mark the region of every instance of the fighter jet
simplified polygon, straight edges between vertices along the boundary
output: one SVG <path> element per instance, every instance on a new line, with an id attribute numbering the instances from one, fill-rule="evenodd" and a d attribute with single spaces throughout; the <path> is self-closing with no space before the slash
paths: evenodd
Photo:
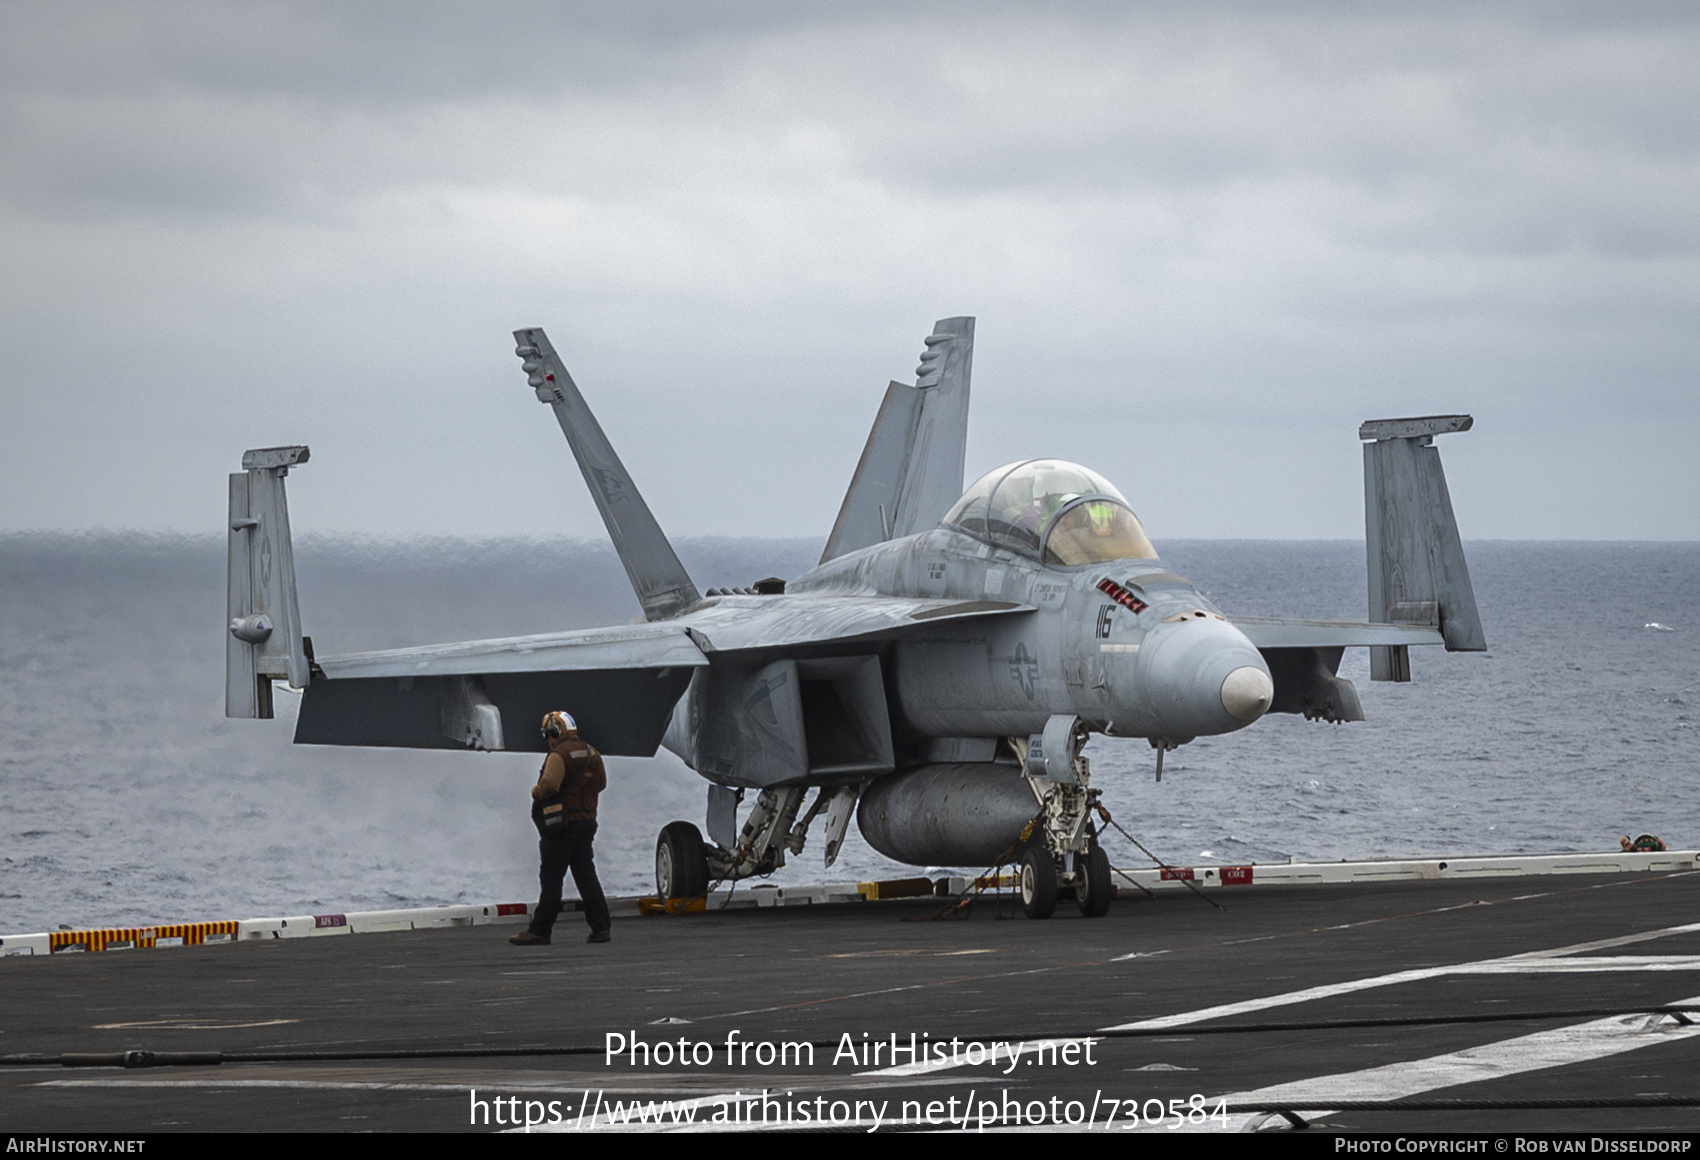
<path id="1" fill-rule="evenodd" d="M 911 383 L 890 383 L 818 565 L 801 576 L 698 591 L 542 329 L 514 332 L 525 380 L 559 422 L 643 609 L 641 624 L 318 658 L 299 621 L 284 482 L 288 470 L 309 460 L 306 446 L 249 450 L 230 481 L 227 717 L 271 718 L 274 680 L 303 691 L 294 741 L 307 744 L 543 751 L 535 725 L 550 709 L 570 710 L 586 739 L 606 754 L 652 756 L 663 745 L 707 781 L 706 828 L 675 820 L 658 835 L 655 888 L 664 899 L 702 896 L 714 884 L 772 872 L 799 853 L 819 820 L 826 866 L 836 860 L 853 816 L 871 847 L 902 863 L 974 867 L 1017 864 L 1024 912 L 1046 918 L 1068 892 L 1087 917 L 1108 911 L 1111 868 L 1097 838 L 1097 795 L 1081 748 L 1092 735 L 1146 740 L 1161 755 L 1196 738 L 1244 729 L 1270 711 L 1335 722 L 1363 719 L 1355 686 L 1336 674 L 1345 647 L 1372 649 L 1372 679 L 1408 681 L 1410 645 L 1482 651 L 1485 641 L 1433 436 L 1470 428 L 1469 415 L 1386 420 L 1363 423 L 1370 621 L 1354 623 L 1230 616 L 1164 564 L 1121 491 L 1092 470 L 1057 458 L 1005 464 L 963 488 L 974 318 L 937 322 Z"/>

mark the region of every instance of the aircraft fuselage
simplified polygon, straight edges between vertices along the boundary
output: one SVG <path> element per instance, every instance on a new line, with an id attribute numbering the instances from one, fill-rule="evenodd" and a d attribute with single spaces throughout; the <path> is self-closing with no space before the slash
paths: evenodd
<path id="1" fill-rule="evenodd" d="M 902 719 L 923 734 L 934 736 L 1013 736 L 1035 732 L 1055 713 L 1074 713 L 1094 728 L 1114 735 L 1164 738 L 1175 742 L 1242 729 L 1265 712 L 1232 691 L 1224 704 L 1223 684 L 1242 668 L 1270 677 L 1260 652 L 1189 581 L 1168 571 L 1159 560 L 1127 560 L 1065 568 L 1047 565 L 947 527 L 831 560 L 787 586 L 790 592 L 1005 601 L 1033 606 L 1031 614 L 961 624 L 900 640 L 893 651 L 893 682 Z M 1106 580 L 1126 594 L 1121 602 L 1099 586 Z M 1255 678 L 1240 676 L 1235 683 L 1256 685 Z"/>
<path id="2" fill-rule="evenodd" d="M 783 782 L 854 780 L 920 759 L 989 760 L 996 738 L 1030 736 L 1056 714 L 1076 715 L 1094 732 L 1156 739 L 1165 746 L 1244 728 L 1267 710 L 1273 685 L 1261 653 L 1193 585 L 1152 558 L 1067 567 L 1051 566 L 947 526 L 843 555 L 789 582 L 785 595 L 711 597 L 679 622 L 711 621 L 714 607 L 781 600 L 811 603 L 845 597 L 945 600 L 1018 606 L 1010 615 L 972 618 L 912 629 L 897 639 L 869 643 L 855 655 L 876 658 L 895 748 L 891 765 L 840 770 L 812 769 L 813 777 L 784 776 Z M 717 684 L 734 684 L 730 698 L 751 706 L 785 679 L 785 672 L 715 672 L 712 664 L 683 700 L 666 744 L 711 780 L 748 785 L 781 783 L 746 757 L 748 746 L 710 744 L 688 724 L 711 715 Z M 783 736 L 783 708 L 773 714 Z"/>

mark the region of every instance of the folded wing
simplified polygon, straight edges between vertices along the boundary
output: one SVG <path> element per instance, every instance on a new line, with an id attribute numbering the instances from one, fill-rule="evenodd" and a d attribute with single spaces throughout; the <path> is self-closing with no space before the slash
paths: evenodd
<path id="1" fill-rule="evenodd" d="M 1364 623 L 1240 616 L 1228 618 L 1260 651 L 1275 648 L 1338 648 L 1358 646 L 1378 646 L 1443 645 L 1445 641 L 1441 628 L 1415 624 Z"/>
<path id="2" fill-rule="evenodd" d="M 1440 627 L 1416 624 L 1365 623 L 1238 616 L 1229 619 L 1263 654 L 1275 686 L 1270 712 L 1300 714 L 1308 718 L 1336 722 L 1364 720 L 1364 715 L 1355 686 L 1337 673 L 1346 647 L 1363 646 L 1400 651 L 1412 645 L 1441 645 L 1446 642 Z"/>
<path id="3" fill-rule="evenodd" d="M 295 735 L 296 743 L 426 748 L 542 751 L 545 747 L 535 727 L 549 710 L 565 709 L 574 715 L 585 738 L 607 755 L 653 756 L 666 732 L 674 707 L 697 671 L 716 658 L 757 665 L 775 653 L 851 653 L 943 621 L 1032 612 L 1032 607 L 1011 602 L 802 596 L 741 596 L 712 599 L 693 611 L 686 622 L 664 621 L 604 629 L 459 643 L 322 658 L 305 690 Z"/>
<path id="4" fill-rule="evenodd" d="M 584 736 L 606 754 L 652 756 L 660 742 L 675 703 L 706 658 L 681 627 L 660 621 L 640 626 L 463 643 L 324 658 L 304 692 L 294 740 L 298 743 L 419 748 L 544 750 L 537 726 L 546 712 L 566 708 L 574 714 Z"/>

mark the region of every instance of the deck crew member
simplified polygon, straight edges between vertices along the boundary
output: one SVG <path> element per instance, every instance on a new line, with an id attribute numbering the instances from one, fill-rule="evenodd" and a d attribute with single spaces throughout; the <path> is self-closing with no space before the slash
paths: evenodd
<path id="1" fill-rule="evenodd" d="M 600 752 L 579 737 L 573 717 L 562 711 L 548 712 L 542 723 L 542 733 L 550 748 L 532 793 L 532 816 L 540 834 L 540 897 L 527 930 L 511 936 L 509 942 L 521 946 L 549 944 L 553 925 L 561 910 L 564 875 L 570 868 L 590 928 L 589 943 L 610 942 L 610 914 L 594 868 L 592 842 L 597 827 L 596 808 L 599 793 L 606 788 L 606 774 Z"/>

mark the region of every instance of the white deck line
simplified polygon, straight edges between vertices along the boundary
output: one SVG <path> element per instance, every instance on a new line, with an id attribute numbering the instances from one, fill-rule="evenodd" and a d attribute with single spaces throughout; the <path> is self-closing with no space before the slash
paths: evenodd
<path id="1" fill-rule="evenodd" d="M 1580 957 L 1535 957 L 1555 952 L 1535 952 L 1531 955 L 1402 971 L 1162 1017 L 1123 1024 L 1104 1029 L 1112 1031 L 1177 1028 L 1216 1018 L 1317 1000 L 1374 988 L 1446 976 L 1475 975 L 1700 971 L 1700 955 Z M 965 1062 L 950 1059 L 855 1073 L 859 1075 L 910 1076 L 932 1074 L 976 1066 Z M 1020 1050 L 1027 1055 L 1039 1047 L 1087 1040 L 1049 1039 L 1020 1043 Z M 999 1044 L 999 1062 L 990 1068 L 1004 1072 L 1012 1045 Z M 1696 929 L 1692 926 L 1651 933 L 1645 937 L 1657 937 Z M 1367 1096 L 1340 1097 L 1356 1099 L 1383 1098 Z M 988 1070 L 986 1064 L 976 1070 Z"/>
<path id="2" fill-rule="evenodd" d="M 1594 1058 L 1700 1033 L 1700 1025 L 1648 1032 L 1646 1014 L 1579 1024 L 1422 1060 L 1304 1080 L 1218 1097 L 1230 1103 L 1255 1100 L 1392 1099 L 1433 1089 Z M 1247 1000 L 1105 1027 L 1105 1031 L 1154 1031 L 1327 998 L 1450 975 L 1552 975 L 1606 971 L 1700 971 L 1700 954 L 1616 954 L 1582 959 L 1580 953 L 1700 931 L 1700 921 L 1681 925 L 1495 958 L 1374 975 Z M 898 1066 L 858 1075 L 934 1075 L 972 1066 L 962 1061 L 942 1060 Z M 1079 1043 L 1049 1038 L 1035 1043 Z M 1700 998 L 1682 998 L 1680 1004 L 1700 1003 Z M 1023 1054 L 1036 1044 L 1022 1043 Z M 1262 1116 L 1243 1117 L 1242 1125 Z M 1006 1061 L 1009 1044 L 1001 1044 Z"/>
<path id="3" fill-rule="evenodd" d="M 1572 957 L 1575 951 L 1597 948 L 1598 944 L 1588 943 L 1471 962 L 1411 969 L 1340 982 L 1115 1025 L 1104 1030 L 1164 1029 L 1317 1000 L 1382 987 L 1452 975 L 1472 974 L 1579 973 L 1621 970 L 1625 971 L 1700 970 L 1700 956 L 1622 956 Z M 1700 931 L 1700 922 L 1650 931 L 1601 942 L 1619 945 Z"/>
<path id="4" fill-rule="evenodd" d="M 1176 1028 L 1218 1018 L 1308 1002 L 1371 989 L 1446 976 L 1515 974 L 1700 971 L 1700 955 L 1633 955 L 1580 957 L 1580 953 L 1700 931 L 1700 923 L 1692 923 L 1607 939 L 1476 961 L 1393 972 L 1116 1025 L 1103 1029 L 1113 1031 Z M 857 1073 L 863 1075 L 910 1076 L 940 1073 L 973 1065 L 948 1059 Z M 1081 1042 L 1077 1040 L 1044 1040 L 1021 1044 L 1029 1052 L 1037 1044 Z"/>
<path id="5" fill-rule="evenodd" d="M 1315 1104 L 1327 1101 L 1374 1101 L 1406 1098 L 1448 1087 L 1477 1083 L 1522 1073 L 1583 1062 L 1700 1035 L 1700 1023 L 1684 1026 L 1639 1015 L 1610 1017 L 1415 1060 L 1287 1082 L 1208 1098 L 1212 1107 L 1220 1099 L 1232 1104 L 1281 1102 Z M 1265 1113 L 1231 1117 L 1225 1131 L 1247 1131 L 1270 1117 Z M 1220 1119 L 1206 1127 L 1188 1125 L 1190 1131 L 1223 1131 Z M 1315 1110 L 1301 1114 L 1307 1121 L 1333 1113 Z M 1672 1001 L 1671 1005 L 1700 1003 L 1700 996 Z M 1146 1130 L 1171 1130 L 1154 1125 Z"/>

